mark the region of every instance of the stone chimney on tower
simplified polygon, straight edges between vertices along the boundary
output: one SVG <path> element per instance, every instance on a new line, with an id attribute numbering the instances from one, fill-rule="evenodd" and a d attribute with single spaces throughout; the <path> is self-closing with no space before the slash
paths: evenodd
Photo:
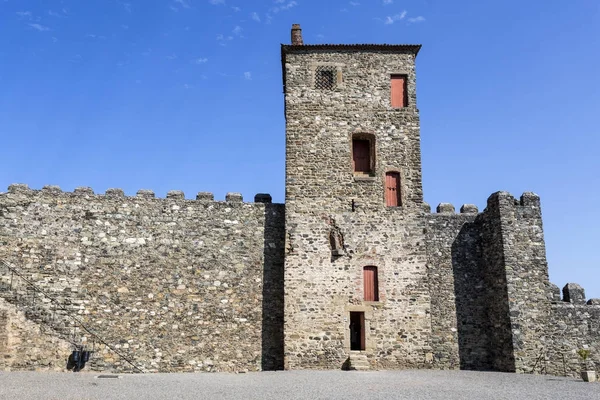
<path id="1" fill-rule="evenodd" d="M 292 25 L 291 34 L 291 41 L 292 45 L 303 45 L 302 31 L 300 25 L 301 24 L 294 24 Z"/>

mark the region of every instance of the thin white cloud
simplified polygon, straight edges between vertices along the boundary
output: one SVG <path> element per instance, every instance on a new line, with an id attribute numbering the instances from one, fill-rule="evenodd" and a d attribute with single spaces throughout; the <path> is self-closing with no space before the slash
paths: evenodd
<path id="1" fill-rule="evenodd" d="M 241 10 L 241 8 L 236 6 L 233 6 L 231 7 L 234 12 L 240 12 Z"/>
<path id="2" fill-rule="evenodd" d="M 185 0 L 174 0 L 174 4 L 175 3 L 179 5 L 184 8 L 190 8 L 190 4 Z"/>
<path id="3" fill-rule="evenodd" d="M 252 78 L 252 76 L 251 72 L 244 72 L 244 79 L 249 80 L 253 79 Z"/>
<path id="4" fill-rule="evenodd" d="M 198 64 L 203 64 L 207 62 L 208 60 L 208 58 L 199 58 L 193 61 L 195 62 L 193 63 Z"/>
<path id="5" fill-rule="evenodd" d="M 254 21 L 258 22 L 262 22 L 261 21 L 259 14 L 257 12 L 253 12 L 251 15 L 251 17 Z"/>
<path id="6" fill-rule="evenodd" d="M 356 6 L 360 5 L 360 3 L 355 1 L 351 1 L 348 3 L 352 6 Z"/>
<path id="7" fill-rule="evenodd" d="M 102 35 L 90 34 L 86 34 L 85 36 L 86 38 L 97 39 L 106 39 L 106 36 Z"/>
<path id="8" fill-rule="evenodd" d="M 243 30 L 238 24 L 237 27 L 236 25 L 232 31 L 233 34 L 237 36 L 241 36 Z"/>
<path id="9" fill-rule="evenodd" d="M 281 11 L 285 11 L 297 6 L 297 2 L 293 0 L 286 3 L 285 4 L 285 0 L 276 0 L 275 2 L 282 5 L 271 8 L 270 12 L 277 13 Z"/>
<path id="10" fill-rule="evenodd" d="M 131 13 L 132 13 L 132 7 L 131 3 L 122 3 L 123 7 L 124 8 L 126 12 Z"/>
<path id="11" fill-rule="evenodd" d="M 165 57 L 170 60 L 174 60 L 178 58 L 176 54 L 172 54 Z"/>
<path id="12" fill-rule="evenodd" d="M 61 18 L 64 17 L 66 17 L 65 13 L 62 14 L 58 12 L 52 11 L 54 10 L 49 10 L 48 13 L 49 16 Z"/>
<path id="13" fill-rule="evenodd" d="M 388 5 L 393 4 L 393 0 L 383 0 L 383 5 Z"/>
<path id="14" fill-rule="evenodd" d="M 391 16 L 387 16 L 384 21 L 385 24 L 392 24 L 398 21 L 402 20 L 406 17 L 407 11 L 402 11 L 401 13 Z"/>
<path id="15" fill-rule="evenodd" d="M 279 4 L 283 3 L 287 0 L 274 0 L 274 3 Z"/>
<path id="16" fill-rule="evenodd" d="M 183 86 L 183 88 L 187 90 L 188 89 L 194 88 L 193 87 L 193 86 L 189 84 L 185 83 Z"/>
<path id="17" fill-rule="evenodd" d="M 33 14 L 29 11 L 19 11 L 15 13 L 21 18 L 24 18 L 31 19 L 32 15 Z"/>
<path id="18" fill-rule="evenodd" d="M 40 24 L 34 23 L 29 23 L 28 25 L 32 28 L 36 30 L 41 32 L 45 31 L 49 31 L 51 29 L 48 27 Z"/>
<path id="19" fill-rule="evenodd" d="M 225 36 L 222 34 L 218 34 L 216 38 L 217 42 L 222 46 L 226 46 L 226 42 L 229 41 L 233 40 L 233 36 L 229 35 L 230 36 Z"/>
<path id="20" fill-rule="evenodd" d="M 218 5 L 225 4 L 225 0 L 209 0 L 209 3 L 213 5 Z"/>
<path id="21" fill-rule="evenodd" d="M 408 21 L 410 23 L 417 23 L 425 21 L 425 18 L 421 16 L 419 16 L 412 18 L 408 18 L 407 22 Z"/>

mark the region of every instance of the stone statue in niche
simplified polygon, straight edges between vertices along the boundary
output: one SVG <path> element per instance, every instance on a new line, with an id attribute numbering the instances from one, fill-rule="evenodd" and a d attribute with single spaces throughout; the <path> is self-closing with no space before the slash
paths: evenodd
<path id="1" fill-rule="evenodd" d="M 331 248 L 332 256 L 341 256 L 345 253 L 344 238 L 341 232 L 340 228 L 335 225 L 335 220 L 331 217 L 330 222 L 331 228 L 329 236 L 330 244 Z"/>

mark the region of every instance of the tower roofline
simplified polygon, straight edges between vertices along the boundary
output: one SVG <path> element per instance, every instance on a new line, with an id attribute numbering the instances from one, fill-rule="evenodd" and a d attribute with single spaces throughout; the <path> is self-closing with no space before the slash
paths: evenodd
<path id="1" fill-rule="evenodd" d="M 282 44 L 281 46 L 282 54 L 293 52 L 311 50 L 338 50 L 359 51 L 370 50 L 392 52 L 412 52 L 416 56 L 421 48 L 421 44 L 343 44 L 328 44 L 294 45 Z"/>

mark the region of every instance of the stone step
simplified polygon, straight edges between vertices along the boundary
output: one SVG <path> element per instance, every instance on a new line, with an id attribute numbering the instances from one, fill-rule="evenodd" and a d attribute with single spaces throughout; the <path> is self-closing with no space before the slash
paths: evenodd
<path id="1" fill-rule="evenodd" d="M 349 369 L 354 370 L 363 371 L 370 370 L 370 364 L 366 355 L 361 353 L 351 353 L 349 357 Z"/>

